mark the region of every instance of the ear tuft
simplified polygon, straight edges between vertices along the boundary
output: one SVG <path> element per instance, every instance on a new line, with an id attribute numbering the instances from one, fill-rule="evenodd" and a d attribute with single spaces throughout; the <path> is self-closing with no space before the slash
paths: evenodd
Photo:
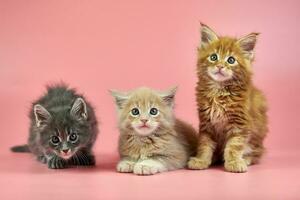
<path id="1" fill-rule="evenodd" d="M 244 53 L 248 55 L 251 58 L 255 57 L 254 56 L 254 51 L 253 53 L 256 44 L 257 36 L 260 34 L 258 33 L 251 33 L 239 39 L 237 42 Z"/>
<path id="2" fill-rule="evenodd" d="M 177 85 L 176 87 L 172 87 L 172 88 L 165 92 L 162 92 L 161 95 L 162 99 L 167 103 L 167 105 L 173 106 L 174 105 L 176 90 L 177 92 Z"/>
<path id="3" fill-rule="evenodd" d="M 209 44 L 213 42 L 218 40 L 219 39 L 217 35 L 211 28 L 204 24 L 200 22 L 201 26 L 201 47 L 205 47 Z"/>
<path id="4" fill-rule="evenodd" d="M 74 103 L 70 112 L 72 116 L 73 116 L 79 120 L 87 120 L 88 116 L 86 103 L 85 102 L 83 98 L 80 97 L 76 99 Z"/>
<path id="5" fill-rule="evenodd" d="M 128 95 L 122 92 L 115 90 L 109 90 L 109 91 L 113 97 L 114 97 L 115 101 L 116 104 L 119 109 L 122 109 L 124 104 L 128 99 L 129 98 Z"/>
<path id="6" fill-rule="evenodd" d="M 33 110 L 35 117 L 36 126 L 39 127 L 42 125 L 44 125 L 48 123 L 51 118 L 51 114 L 41 105 L 40 104 L 36 104 L 35 106 L 34 104 Z"/>

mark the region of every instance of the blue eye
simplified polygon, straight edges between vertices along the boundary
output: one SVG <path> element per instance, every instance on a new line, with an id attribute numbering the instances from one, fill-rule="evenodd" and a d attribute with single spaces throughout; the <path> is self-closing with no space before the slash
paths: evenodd
<path id="1" fill-rule="evenodd" d="M 154 116 L 158 114 L 158 109 L 156 108 L 151 108 L 150 110 L 150 114 Z"/>
<path id="2" fill-rule="evenodd" d="M 139 115 L 140 113 L 138 108 L 134 108 L 131 110 L 131 114 L 135 116 Z"/>
<path id="3" fill-rule="evenodd" d="M 217 54 L 213 53 L 215 54 L 210 55 L 210 59 L 211 61 L 215 61 L 219 59 L 218 58 Z"/>
<path id="4" fill-rule="evenodd" d="M 57 136 L 52 136 L 51 139 L 51 143 L 55 145 L 58 145 L 60 142 L 60 138 Z"/>
<path id="5" fill-rule="evenodd" d="M 235 59 L 234 57 L 230 56 L 229 58 L 228 56 L 227 62 L 230 64 L 234 64 L 236 60 Z"/>

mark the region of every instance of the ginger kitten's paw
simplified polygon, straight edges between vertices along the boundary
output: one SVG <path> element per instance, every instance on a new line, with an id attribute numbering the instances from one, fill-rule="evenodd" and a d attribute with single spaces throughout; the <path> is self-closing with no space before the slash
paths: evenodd
<path id="1" fill-rule="evenodd" d="M 134 166 L 133 173 L 139 175 L 151 175 L 162 172 L 167 171 L 167 169 L 164 164 L 158 161 L 150 159 L 146 160 L 144 160 L 139 162 Z"/>
<path id="2" fill-rule="evenodd" d="M 121 160 L 117 165 L 117 171 L 123 173 L 129 173 L 133 172 L 133 167 L 134 169 L 135 162 L 128 160 Z"/>
<path id="3" fill-rule="evenodd" d="M 188 168 L 191 169 L 206 169 L 210 166 L 211 162 L 210 160 L 206 160 L 196 157 L 191 157 L 189 161 L 188 162 Z"/>
<path id="4" fill-rule="evenodd" d="M 243 159 L 235 159 L 237 160 L 225 161 L 225 162 L 224 166 L 227 171 L 231 172 L 240 173 L 247 172 L 247 167 L 248 169 L 247 162 Z"/>

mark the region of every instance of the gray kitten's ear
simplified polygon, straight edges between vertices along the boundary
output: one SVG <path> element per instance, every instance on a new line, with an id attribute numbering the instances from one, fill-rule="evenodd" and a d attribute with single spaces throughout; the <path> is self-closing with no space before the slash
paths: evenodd
<path id="1" fill-rule="evenodd" d="M 209 44 L 213 42 L 218 40 L 219 39 L 217 35 L 211 28 L 206 25 L 202 23 L 200 23 L 201 25 L 201 47 L 205 47 Z"/>
<path id="2" fill-rule="evenodd" d="M 237 43 L 240 47 L 244 53 L 245 54 L 249 57 L 250 60 L 252 60 L 254 56 L 254 48 L 256 43 L 257 37 L 260 34 L 258 33 L 251 33 L 241 38 L 237 41 Z"/>
<path id="3" fill-rule="evenodd" d="M 70 112 L 72 116 L 73 116 L 79 120 L 87 120 L 88 116 L 87 109 L 87 107 L 85 102 L 82 97 L 81 99 L 80 97 L 76 99 L 74 103 Z"/>
<path id="4" fill-rule="evenodd" d="M 34 104 L 33 113 L 34 111 L 36 126 L 39 127 L 42 125 L 47 123 L 51 119 L 51 115 L 42 105 L 38 104 L 36 104 L 35 106 Z"/>
<path id="5" fill-rule="evenodd" d="M 115 98 L 115 102 L 118 108 L 121 109 L 122 109 L 124 104 L 129 98 L 130 97 L 126 94 L 125 93 L 114 90 L 109 90 L 109 91 L 114 98 Z"/>
<path id="6" fill-rule="evenodd" d="M 172 88 L 164 92 L 161 92 L 161 96 L 163 100 L 168 104 L 166 105 L 172 106 L 174 105 L 176 90 L 177 92 L 177 87 L 172 87 Z"/>

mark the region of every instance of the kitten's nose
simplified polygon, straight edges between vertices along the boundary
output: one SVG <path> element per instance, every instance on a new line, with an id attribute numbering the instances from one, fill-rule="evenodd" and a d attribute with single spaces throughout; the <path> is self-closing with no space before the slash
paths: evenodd
<path id="1" fill-rule="evenodd" d="M 215 66 L 220 70 L 223 68 L 223 67 L 224 66 L 220 65 Z"/>
<path id="2" fill-rule="evenodd" d="M 141 120 L 144 124 L 147 123 L 148 119 L 141 119 Z"/>
<path id="3" fill-rule="evenodd" d="M 62 150 L 66 155 L 69 151 L 69 149 L 64 149 Z"/>

